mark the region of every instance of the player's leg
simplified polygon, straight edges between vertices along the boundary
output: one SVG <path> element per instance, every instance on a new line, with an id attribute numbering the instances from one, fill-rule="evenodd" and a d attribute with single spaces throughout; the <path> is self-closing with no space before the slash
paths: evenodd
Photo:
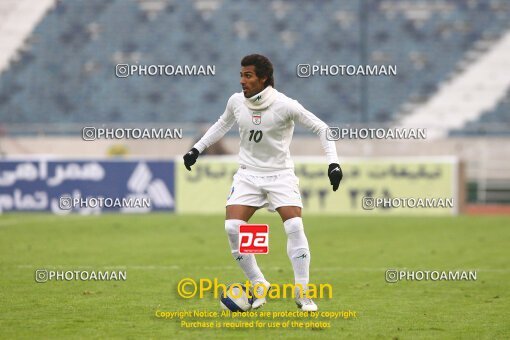
<path id="1" fill-rule="evenodd" d="M 303 222 L 301 216 L 301 208 L 294 206 L 284 206 L 277 209 L 282 219 L 287 237 L 287 253 L 293 268 L 295 282 L 296 286 L 304 288 L 305 290 L 309 282 L 310 252 L 308 241 L 304 231 Z"/>
<path id="2" fill-rule="evenodd" d="M 239 226 L 247 223 L 256 210 L 256 207 L 237 205 L 228 205 L 226 209 L 225 229 L 227 233 L 232 255 L 236 261 L 240 266 L 248 279 L 253 282 L 256 281 L 265 281 L 263 276 L 258 266 L 254 254 L 239 254 Z"/>
<path id="3" fill-rule="evenodd" d="M 227 213 L 225 225 L 229 238 L 232 254 L 254 287 L 254 299 L 252 304 L 252 308 L 258 308 L 267 302 L 265 297 L 270 285 L 264 277 L 260 269 L 257 264 L 254 254 L 240 254 L 238 249 L 239 237 L 239 226 L 247 222 L 256 210 L 268 203 L 266 193 L 261 189 L 259 178 L 239 170 L 234 177 L 233 184 L 227 202 Z"/>
<path id="4" fill-rule="evenodd" d="M 287 253 L 293 268 L 296 287 L 301 287 L 305 290 L 309 282 L 310 251 L 308 241 L 304 231 L 303 222 L 301 216 L 301 208 L 293 206 L 284 206 L 277 209 L 282 219 L 287 237 Z M 304 291 L 300 291 L 302 294 Z"/>
<path id="5" fill-rule="evenodd" d="M 285 231 L 287 235 L 287 253 L 293 268 L 296 288 L 296 304 L 304 311 L 315 311 L 319 308 L 311 299 L 306 297 L 306 292 L 309 281 L 310 253 L 308 241 L 304 231 L 303 222 L 301 216 L 301 207 L 293 206 L 283 206 L 276 209 L 280 215 L 284 224 Z"/>
<path id="6" fill-rule="evenodd" d="M 309 281 L 310 253 L 308 241 L 304 231 L 303 221 L 301 217 L 302 203 L 299 188 L 299 180 L 292 170 L 289 172 L 277 175 L 275 179 L 269 180 L 265 188 L 268 192 L 268 198 L 270 205 L 277 210 L 282 219 L 287 237 L 287 253 L 293 268 L 296 288 L 296 303 L 298 307 L 305 311 L 315 311 L 319 308 L 311 299 L 306 297 L 306 293 Z"/>
<path id="7" fill-rule="evenodd" d="M 228 237 L 233 257 L 239 265 L 247 277 L 251 282 L 253 286 L 257 285 L 257 296 L 255 296 L 252 304 L 252 308 L 258 308 L 266 303 L 265 294 L 269 288 L 269 284 L 265 278 L 257 264 L 255 255 L 251 254 L 239 254 L 239 226 L 246 223 L 250 219 L 257 209 L 256 207 L 239 205 L 230 205 L 226 207 L 226 214 L 225 227 Z"/>
<path id="8" fill-rule="evenodd" d="M 282 219 L 287 237 L 287 253 L 293 268 L 296 287 L 304 288 L 298 292 L 301 296 L 307 287 L 309 280 L 310 252 L 308 242 L 304 230 L 303 222 L 301 217 L 302 209 L 301 197 L 299 191 L 299 180 L 292 171 L 276 176 L 276 178 L 267 185 L 268 196 L 271 206 L 274 206 Z"/>
<path id="9" fill-rule="evenodd" d="M 281 206 L 276 209 L 276 210 L 279 214 L 283 222 L 284 222 L 290 219 L 297 217 L 301 218 L 302 208 L 298 206 Z"/>
<path id="10" fill-rule="evenodd" d="M 241 205 L 229 205 L 227 206 L 226 207 L 226 220 L 232 219 L 236 219 L 248 222 L 250 218 L 251 218 L 258 208 L 257 207 Z"/>
<path id="11" fill-rule="evenodd" d="M 261 271 L 253 254 L 243 254 L 239 253 L 239 226 L 248 222 L 257 209 L 257 207 L 263 203 L 258 196 L 258 194 L 246 195 L 252 189 L 249 183 L 241 183 L 237 180 L 237 187 L 242 189 L 246 192 L 238 198 L 234 195 L 229 198 L 229 202 L 241 201 L 242 202 L 250 202 L 256 206 L 237 205 L 239 204 L 227 205 L 225 221 L 225 227 L 232 252 L 232 255 L 243 271 L 247 278 L 251 281 L 252 285 L 256 290 L 253 297 L 252 308 L 258 308 L 266 303 L 266 295 L 269 289 L 270 285 L 265 278 Z"/>

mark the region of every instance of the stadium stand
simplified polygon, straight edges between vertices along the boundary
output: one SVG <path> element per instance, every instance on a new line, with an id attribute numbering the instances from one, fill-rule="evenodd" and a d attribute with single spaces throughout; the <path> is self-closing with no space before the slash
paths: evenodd
<path id="1" fill-rule="evenodd" d="M 43 0 L 35 2 L 28 0 L 3 0 L 0 4 L 0 73 L 8 66 L 9 60 L 15 59 L 18 51 L 22 46 L 24 41 L 32 32 L 35 26 L 44 16 L 49 7 L 53 6 L 54 0 Z"/>
<path id="2" fill-rule="evenodd" d="M 428 122 L 435 122 L 442 129 L 436 129 L 433 134 L 428 134 L 429 138 L 445 137 L 449 130 L 462 128 L 469 122 L 478 121 L 484 112 L 494 110 L 498 102 L 504 99 L 506 91 L 510 88 L 510 73 L 502 71 L 510 68 L 510 61 L 508 57 L 510 49 L 510 30 L 494 43 L 492 43 L 490 49 L 482 53 L 476 49 L 471 53 L 466 53 L 468 60 L 461 62 L 459 69 L 451 79 L 443 82 L 437 92 L 426 102 L 416 107 L 416 109 L 403 117 L 402 122 L 404 126 L 422 126 Z M 501 126 L 492 125 L 491 131 L 497 133 L 502 131 Z"/>
<path id="3" fill-rule="evenodd" d="M 25 42 L 22 50 L 0 76 L 0 120 L 7 124 L 44 123 L 125 122 L 176 122 L 203 123 L 213 121 L 224 108 L 226 99 L 239 89 L 237 77 L 240 57 L 249 53 L 258 52 L 268 55 L 274 62 L 276 71 L 276 87 L 301 102 L 330 124 L 392 122 L 407 104 L 421 104 L 436 92 L 442 82 L 455 76 L 455 70 L 466 54 L 480 41 L 495 41 L 509 28 L 510 4 L 505 0 L 435 1 L 372 0 L 348 1 L 260 1 L 255 3 L 245 0 L 233 2 L 214 0 L 201 0 L 180 2 L 167 0 L 59 0 L 51 9 Z M 216 75 L 208 77 L 135 77 L 120 80 L 113 75 L 117 63 L 216 65 Z M 296 78 L 296 64 L 364 64 L 394 64 L 398 66 L 398 75 L 394 77 L 324 77 Z M 503 100 L 495 111 L 484 114 L 477 123 L 509 121 L 508 100 Z M 468 125 L 468 131 L 477 131 L 476 127 Z M 300 29 L 306 23 L 308 30 Z"/>
<path id="4" fill-rule="evenodd" d="M 462 129 L 450 131 L 450 136 L 464 136 L 468 135 L 475 136 L 480 136 L 484 135 L 489 136 L 499 136 L 508 135 L 510 128 L 510 90 L 509 90 L 503 100 L 501 100 L 495 110 L 485 112 L 477 121 L 468 122 Z"/>

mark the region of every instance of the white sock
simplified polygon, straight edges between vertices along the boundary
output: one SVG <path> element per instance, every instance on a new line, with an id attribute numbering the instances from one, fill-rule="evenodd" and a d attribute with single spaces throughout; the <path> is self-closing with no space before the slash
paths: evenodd
<path id="1" fill-rule="evenodd" d="M 244 272 L 247 278 L 252 282 L 266 281 L 260 269 L 257 264 L 254 254 L 240 254 L 238 249 L 239 243 L 239 226 L 246 223 L 245 221 L 233 219 L 228 219 L 230 220 L 225 220 L 225 229 L 227 233 L 231 249 L 232 254 L 234 258 L 239 264 L 241 268 Z"/>
<path id="2" fill-rule="evenodd" d="M 302 219 L 298 217 L 287 219 L 284 223 L 284 227 L 288 238 L 287 243 L 287 253 L 292 264 L 294 272 L 296 286 L 301 285 L 303 288 L 303 294 L 307 289 L 309 281 L 310 252 L 307 239 L 304 230 Z"/>

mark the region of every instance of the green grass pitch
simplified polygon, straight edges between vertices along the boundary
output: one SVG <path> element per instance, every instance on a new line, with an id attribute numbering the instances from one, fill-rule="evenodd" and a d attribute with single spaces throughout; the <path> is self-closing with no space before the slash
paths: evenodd
<path id="1" fill-rule="evenodd" d="M 222 215 L 202 216 L 160 214 L 146 215 L 61 216 L 22 214 L 0 216 L 1 281 L 0 300 L 0 338 L 220 338 L 241 339 L 259 336 L 284 339 L 337 338 L 379 338 L 383 339 L 438 338 L 474 338 L 497 339 L 510 338 L 510 217 L 356 217 L 304 216 L 304 222 L 312 253 L 311 280 L 315 283 L 330 283 L 333 287 L 333 299 L 316 300 L 321 311 L 357 311 L 357 318 L 331 320 L 328 329 L 183 329 L 179 320 L 165 320 L 155 316 L 156 311 L 219 310 L 219 303 L 209 294 L 203 299 L 182 299 L 176 292 L 177 282 L 183 278 L 216 278 L 224 283 L 245 281 L 242 273 L 230 255 Z M 268 223 L 270 228 L 270 254 L 256 256 L 267 279 L 273 283 L 291 283 L 293 278 L 291 266 L 286 254 L 286 240 L 282 224 L 276 215 L 256 215 L 251 222 Z M 390 284 L 385 282 L 384 271 L 390 268 L 417 270 L 477 270 L 477 281 L 409 281 Z M 127 270 L 127 281 L 57 281 L 35 283 L 34 271 L 41 268 L 60 270 Z M 296 311 L 293 299 L 268 301 L 262 311 Z"/>

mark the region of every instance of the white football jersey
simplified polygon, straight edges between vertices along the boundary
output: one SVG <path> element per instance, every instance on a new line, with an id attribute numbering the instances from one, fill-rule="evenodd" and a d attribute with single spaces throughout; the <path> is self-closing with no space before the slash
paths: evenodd
<path id="1" fill-rule="evenodd" d="M 275 90 L 270 86 L 252 98 L 246 99 L 242 92 L 236 93 L 229 98 L 225 111 L 218 120 L 194 146 L 200 152 L 216 142 L 225 135 L 235 122 L 239 125 L 240 141 L 239 163 L 241 167 L 253 172 L 275 172 L 294 168 L 289 149 L 293 134 L 295 122 L 301 123 L 319 135 L 329 163 L 339 163 L 334 142 L 327 140 L 326 133 L 327 125 L 296 101 Z M 263 104 L 268 102 L 265 97 L 271 97 L 269 106 Z M 261 101 L 263 105 L 257 105 L 257 101 Z M 265 96 L 268 92 L 271 96 Z"/>

